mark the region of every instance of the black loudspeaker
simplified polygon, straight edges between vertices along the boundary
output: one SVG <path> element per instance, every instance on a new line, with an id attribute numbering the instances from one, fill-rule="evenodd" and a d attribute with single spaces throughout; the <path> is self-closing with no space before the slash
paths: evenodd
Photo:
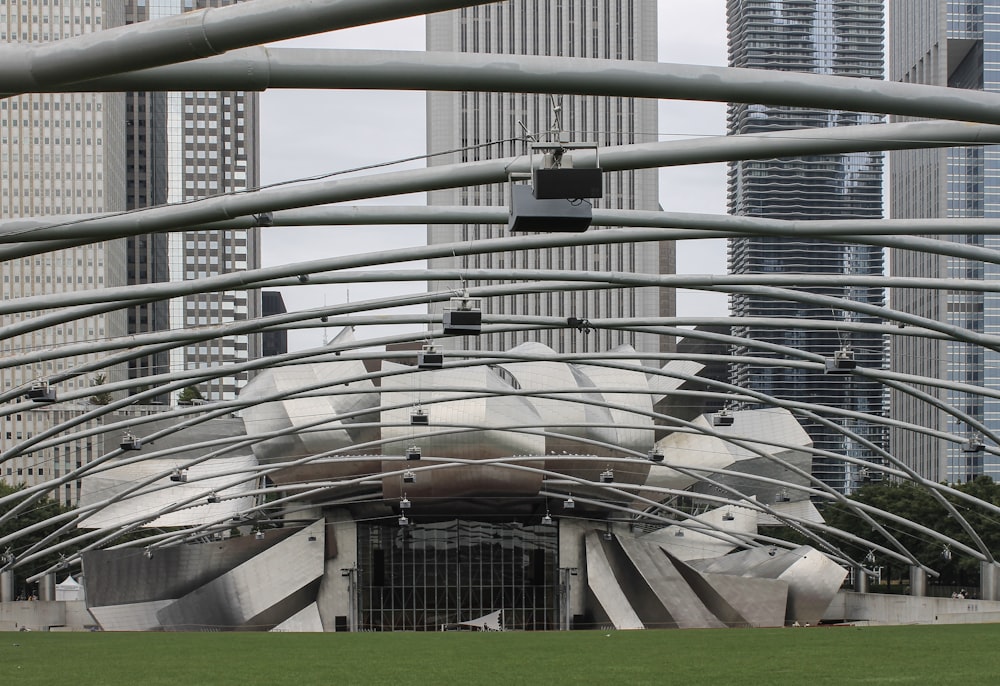
<path id="1" fill-rule="evenodd" d="M 537 168 L 533 172 L 534 197 L 539 200 L 556 199 L 603 198 L 603 170 L 599 168 Z"/>
<path id="2" fill-rule="evenodd" d="M 508 223 L 508 230 L 512 232 L 584 232 L 589 228 L 592 218 L 592 205 L 585 201 L 573 201 L 565 199 L 537 199 L 530 186 L 525 184 L 513 184 L 511 188 L 511 213 Z"/>
<path id="3" fill-rule="evenodd" d="M 445 310 L 442 314 L 442 319 L 443 333 L 446 335 L 475 335 L 481 332 L 482 313 L 478 310 Z"/>

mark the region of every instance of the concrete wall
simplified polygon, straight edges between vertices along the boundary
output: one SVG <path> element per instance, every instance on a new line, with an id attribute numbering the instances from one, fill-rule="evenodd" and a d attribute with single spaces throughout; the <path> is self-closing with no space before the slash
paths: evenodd
<path id="1" fill-rule="evenodd" d="M 357 582 L 357 525 L 350 513 L 345 510 L 336 510 L 326 516 L 327 525 L 326 535 L 335 537 L 336 547 L 336 556 L 326 558 L 324 575 L 317 594 L 317 603 L 324 631 L 332 632 L 336 630 L 336 616 L 348 617 L 348 631 L 357 620 L 357 608 L 353 607 L 352 591 L 356 594 L 353 584 Z"/>
<path id="2" fill-rule="evenodd" d="M 35 631 L 47 631 L 51 629 L 82 631 L 98 624 L 87 610 L 85 601 L 14 601 L 0 603 L 0 631 L 16 631 L 24 629 Z"/>
<path id="3" fill-rule="evenodd" d="M 876 625 L 928 624 L 963 624 L 1000 622 L 1000 601 L 925 597 L 840 591 L 824 614 L 824 621 L 863 622 Z"/>

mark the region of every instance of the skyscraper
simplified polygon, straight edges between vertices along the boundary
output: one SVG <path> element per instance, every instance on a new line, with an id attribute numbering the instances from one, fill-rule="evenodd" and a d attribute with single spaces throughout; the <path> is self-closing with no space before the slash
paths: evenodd
<path id="1" fill-rule="evenodd" d="M 948 2 L 944 0 L 909 0 L 889 3 L 890 80 L 1000 92 L 1000 1 Z M 929 217 L 984 218 L 1000 217 L 1000 149 L 997 145 L 893 152 L 890 169 L 890 211 L 893 218 Z M 919 337 L 900 337 L 894 341 L 891 358 L 892 370 L 994 389 L 1000 387 L 1000 353 L 964 343 Z M 893 308 L 968 330 L 994 335 L 1000 333 L 1000 322 L 994 314 L 1000 306 L 996 293 L 913 289 L 893 289 Z M 995 457 L 904 430 L 893 432 L 893 449 L 923 476 L 934 481 L 963 482 L 984 474 L 1000 479 L 1000 465 Z M 893 276 L 994 280 L 1000 277 L 998 266 L 965 259 L 893 249 L 891 259 Z M 894 391 L 892 401 L 894 418 L 934 430 L 970 437 L 975 433 L 965 421 L 912 396 Z M 919 388 L 985 424 L 991 430 L 1000 430 L 1000 403 L 994 398 L 931 387 Z M 940 239 L 995 249 L 1000 248 L 1000 238 L 988 235 L 936 236 Z"/>
<path id="2" fill-rule="evenodd" d="M 123 94 L 69 93 L 26 95 L 0 99 L 0 219 L 60 217 L 119 211 L 126 209 L 125 100 Z M 3 300 L 126 285 L 125 240 L 113 240 L 0 262 Z M 94 341 L 124 335 L 127 328 L 125 312 L 115 310 L 11 337 L 10 328 L 36 319 L 42 311 L 0 317 L 0 363 L 0 382 L 3 392 L 16 392 L 32 383 L 99 359 L 101 353 L 88 353 L 56 360 L 23 363 L 24 354 L 61 345 Z M 122 4 L 85 0 L 65 0 L 56 4 L 9 0 L 0 6 L 0 40 L 12 43 L 46 42 L 84 34 L 123 23 Z M 93 448 L 88 442 L 58 450 L 37 451 L 6 461 L 1 477 L 11 483 L 42 481 L 86 458 Z M 31 410 L 0 417 L 0 448 L 6 449 L 49 428 L 68 417 L 68 413 Z M 70 391 L 89 388 L 96 374 L 62 381 L 56 391 Z M 112 381 L 124 379 L 124 366 L 107 369 L 103 378 Z"/>
<path id="3" fill-rule="evenodd" d="M 428 150 L 433 164 L 448 164 L 484 158 L 526 155 L 525 131 L 547 138 L 555 120 L 554 105 L 561 106 L 562 140 L 618 145 L 657 140 L 657 102 L 645 99 L 476 92 L 454 93 L 431 92 L 427 97 Z M 438 51 L 535 55 L 653 61 L 657 60 L 656 2 L 585 0 L 567 3 L 518 0 L 511 2 L 470 7 L 427 17 L 427 50 Z M 660 244 L 595 246 L 521 251 L 430 260 L 431 268 L 495 268 L 587 270 L 648 273 L 674 273 L 674 244 L 666 242 Z M 646 288 L 534 293 L 492 298 L 484 309 L 487 313 L 589 318 L 634 317 L 638 319 L 672 315 L 676 306 L 672 290 Z M 631 343 L 641 352 L 656 352 L 671 344 L 667 339 L 649 334 L 633 334 L 612 330 L 598 330 L 588 335 L 566 327 L 547 331 L 507 333 L 448 341 L 448 345 L 467 345 L 487 349 L 506 349 L 526 340 L 537 340 L 563 352 L 604 350 L 623 343 Z M 655 169 L 604 174 L 604 196 L 595 207 L 658 210 L 658 183 Z M 487 186 L 430 192 L 431 205 L 507 205 L 508 189 L 504 183 Z M 432 225 L 428 227 L 428 244 L 471 241 L 507 235 L 505 225 Z M 430 282 L 429 290 L 461 290 L 464 284 L 453 282 Z"/>
<path id="4" fill-rule="evenodd" d="M 191 201 L 215 195 L 242 191 L 259 185 L 259 130 L 257 93 L 238 91 L 190 91 L 165 93 L 128 93 L 130 207 Z M 177 233 L 136 237 L 129 242 L 130 283 L 189 280 L 260 267 L 259 228 Z M 261 313 L 259 291 L 227 291 L 219 293 L 197 294 L 136 308 L 130 314 L 131 332 L 171 329 L 183 329 L 255 318 Z M 260 356 L 260 335 L 238 335 L 194 343 L 150 359 L 137 360 L 130 371 L 135 376 L 246 361 Z M 235 0 L 126 0 L 127 23 L 159 18 L 193 10 L 235 4 Z M 232 399 L 248 379 L 244 373 L 199 385 L 204 398 L 211 400 Z"/>
<path id="5" fill-rule="evenodd" d="M 862 78 L 881 79 L 883 70 L 883 17 L 881 0 L 728 0 L 729 66 L 805 72 Z M 731 162 L 729 170 L 729 213 L 788 220 L 881 218 L 882 188 L 882 154 L 873 152 Z M 810 240 L 763 236 L 749 236 L 729 240 L 729 272 L 736 274 L 779 274 L 880 275 L 884 269 L 881 249 L 820 239 Z M 824 372 L 740 362 L 732 366 L 734 384 L 774 396 L 878 415 L 884 413 L 882 386 L 850 376 L 827 376 Z M 773 343 L 831 357 L 844 346 L 853 349 L 859 366 L 882 368 L 884 343 L 881 336 L 842 331 L 803 330 L 794 326 L 786 330 L 746 325 L 734 327 L 734 333 L 750 342 Z M 729 134 L 752 134 L 779 130 L 868 124 L 880 121 L 880 116 L 863 113 L 753 104 L 730 104 L 728 115 Z M 753 294 L 734 294 L 730 301 L 734 317 L 783 317 L 861 322 L 876 321 L 868 315 Z M 836 430 L 811 421 L 804 423 L 817 448 L 864 459 L 874 456 L 869 448 Z M 815 458 L 812 473 L 839 491 L 851 491 L 854 472 L 837 459 Z M 845 285 L 809 291 L 874 305 L 884 304 L 883 289 L 852 286 L 845 279 Z M 868 422 L 834 420 L 877 446 L 885 443 L 885 430 Z M 738 355 L 773 356 L 748 344 L 734 351 Z"/>
<path id="6" fill-rule="evenodd" d="M 29 95 L 0 99 L 0 217 L 53 219 L 119 211 L 243 190 L 258 184 L 257 94 L 192 92 L 188 93 L 78 93 Z M 145 236 L 104 242 L 0 262 L 3 299 L 170 280 L 192 279 L 260 266 L 257 229 Z M 0 321 L 0 389 L 10 393 L 100 359 L 97 352 L 24 364 L 25 353 L 161 329 L 180 329 L 256 317 L 260 309 L 259 292 L 226 292 L 194 296 L 96 315 L 12 336 L 8 327 L 33 321 L 41 312 L 6 315 Z M 9 0 L 0 5 L 0 40 L 15 43 L 47 42 L 203 7 L 206 3 L 79 0 L 52 2 Z M 57 393 L 83 390 L 98 382 L 246 360 L 259 355 L 259 336 L 237 336 L 185 346 L 169 355 L 145 358 L 54 384 Z M 60 446 L 21 455 L 4 462 L 0 477 L 8 482 L 33 484 L 64 473 L 105 452 L 100 437 L 72 440 Z M 93 399 L 82 399 L 0 417 L 0 450 L 5 450 L 94 408 Z M 205 398 L 232 398 L 246 378 L 229 377 L 201 387 Z M 70 483 L 57 497 L 67 503 L 75 502 L 77 484 Z M 101 420 L 91 420 L 83 428 L 95 428 Z"/>

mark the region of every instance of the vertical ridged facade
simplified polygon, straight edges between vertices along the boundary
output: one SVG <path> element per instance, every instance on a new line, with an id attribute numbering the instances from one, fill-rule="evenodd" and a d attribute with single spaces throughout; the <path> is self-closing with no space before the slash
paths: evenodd
<path id="1" fill-rule="evenodd" d="M 1000 92 L 1000 1 L 957 2 L 945 0 L 907 0 L 888 3 L 890 39 L 889 79 L 896 81 Z M 931 217 L 1000 218 L 1000 147 L 994 145 L 892 153 L 890 171 L 890 211 L 893 218 Z M 897 336 L 892 349 L 891 366 L 896 371 L 993 389 L 1000 387 L 1000 356 L 996 351 L 960 342 Z M 963 329 L 985 334 L 1000 334 L 1000 299 L 993 293 L 911 289 L 893 289 L 892 301 L 895 308 Z M 919 473 L 932 481 L 964 482 L 983 474 L 1000 479 L 1000 462 L 988 453 L 963 451 L 960 443 L 949 443 L 900 429 L 892 437 L 899 453 Z M 893 276 L 995 280 L 1000 278 L 1000 268 L 991 264 L 954 257 L 893 249 L 891 256 Z M 964 420 L 911 395 L 893 392 L 892 403 L 895 419 L 966 438 L 979 433 Z M 986 426 L 991 431 L 1000 430 L 1000 402 L 975 393 L 921 386 L 917 387 Z M 1000 237 L 985 235 L 935 236 L 938 239 L 1000 250 Z"/>
<path id="2" fill-rule="evenodd" d="M 125 99 L 122 94 L 70 93 L 62 94 L 31 94 L 0 99 L 0 220 L 27 218 L 55 221 L 126 209 Z M 24 355 L 63 345 L 98 341 L 125 335 L 128 327 L 124 309 L 85 317 L 13 336 L 10 327 L 26 325 L 46 313 L 42 311 L 0 316 L 0 363 L 0 393 L 18 392 L 35 380 L 44 380 L 100 359 L 105 353 L 88 353 L 49 361 L 23 362 Z M 126 285 L 125 240 L 113 240 L 0 262 L 3 300 Z M 104 0 L 65 0 L 49 3 L 9 0 L 0 5 L 0 41 L 22 44 L 56 41 L 120 25 L 124 20 L 121 3 Z M 33 485 L 88 459 L 94 448 L 89 438 L 56 448 L 14 457 L 3 464 L 1 476 L 7 483 Z M 5 450 L 56 425 L 74 413 L 37 410 L 21 412 L 0 417 L 0 450 Z M 87 374 L 55 383 L 56 392 L 70 392 L 88 388 L 97 375 Z M 126 370 L 122 364 L 102 372 L 109 381 L 123 380 Z M 76 486 L 70 483 L 60 498 L 72 503 L 76 496 Z"/>
<path id="3" fill-rule="evenodd" d="M 646 0 L 514 0 L 427 16 L 427 50 L 437 51 L 537 55 L 651 61 L 657 60 L 656 3 Z M 427 97 L 427 148 L 434 165 L 526 154 L 525 130 L 545 141 L 553 123 L 553 100 L 547 95 L 474 92 L 456 93 L 431 92 Z M 658 244 L 593 246 L 523 251 L 431 260 L 431 268 L 495 268 L 581 270 L 651 273 L 674 273 L 674 244 L 666 242 Z M 490 299 L 483 308 L 487 314 L 594 318 L 607 317 L 647 318 L 674 315 L 675 302 L 673 290 L 645 288 L 533 293 Z M 594 142 L 604 146 L 657 141 L 657 102 L 638 98 L 554 96 L 562 109 L 563 140 Z M 627 342 L 641 352 L 657 352 L 673 343 L 660 336 L 598 329 L 589 335 L 564 327 L 557 329 L 445 340 L 444 345 L 505 350 L 527 340 L 539 341 L 561 352 L 605 350 Z M 655 169 L 604 174 L 604 196 L 594 207 L 658 210 L 658 183 Z M 430 205 L 506 206 L 509 189 L 504 184 L 431 192 Z M 507 235 L 506 225 L 432 225 L 428 227 L 428 244 L 473 241 Z M 461 282 L 431 282 L 428 290 L 462 290 Z"/>
<path id="4" fill-rule="evenodd" d="M 239 91 L 188 91 L 164 93 L 130 93 L 130 199 L 137 204 L 180 203 L 256 187 L 259 182 L 259 148 L 258 93 Z M 259 228 L 227 229 L 136 237 L 130 241 L 133 268 L 130 282 L 184 281 L 260 267 Z M 188 329 L 255 318 L 260 315 L 260 291 L 227 291 L 190 295 L 136 309 L 131 322 L 134 332 L 170 329 Z M 186 345 L 152 359 L 144 358 L 132 366 L 136 376 L 243 362 L 260 356 L 260 335 L 235 335 Z M 235 0 L 126 0 L 128 23 L 174 15 L 198 9 L 235 4 Z M 203 397 L 209 400 L 232 400 L 248 379 L 245 373 L 198 385 Z"/>
<path id="5" fill-rule="evenodd" d="M 879 0 L 728 0 L 729 66 L 880 79 L 883 73 L 883 9 Z M 731 214 L 787 220 L 869 219 L 882 217 L 882 154 L 869 152 L 732 162 L 729 168 L 729 210 Z M 883 274 L 883 256 L 880 248 L 816 239 L 750 236 L 728 240 L 728 267 L 732 274 L 808 274 L 867 276 Z M 732 380 L 740 386 L 786 400 L 794 400 L 876 415 L 884 415 L 884 394 L 880 385 L 852 376 L 829 376 L 824 372 L 740 362 L 732 367 Z M 743 135 L 796 129 L 873 124 L 881 121 L 880 115 L 761 104 L 730 104 L 728 114 L 728 133 Z M 856 332 L 766 328 L 748 325 L 734 327 L 734 334 L 750 341 L 781 345 L 829 357 L 841 348 L 849 345 L 861 367 L 884 367 L 884 338 Z M 785 300 L 757 293 L 732 294 L 730 304 L 734 317 L 772 317 L 877 323 L 879 319 L 846 310 Z M 858 435 L 859 440 L 810 420 L 802 420 L 817 448 L 862 459 L 875 459 L 875 453 L 864 441 L 883 448 L 887 442 L 885 430 L 867 421 L 834 419 Z M 812 473 L 840 492 L 850 492 L 856 483 L 856 470 L 833 458 L 815 457 Z M 846 285 L 809 291 L 878 307 L 884 304 L 884 289 Z M 749 345 L 734 349 L 736 355 L 774 356 Z"/>

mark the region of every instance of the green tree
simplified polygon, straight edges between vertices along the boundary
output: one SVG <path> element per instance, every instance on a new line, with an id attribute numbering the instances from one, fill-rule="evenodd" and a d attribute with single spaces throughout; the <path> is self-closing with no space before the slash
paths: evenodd
<path id="1" fill-rule="evenodd" d="M 65 507 L 50 499 L 43 499 L 34 503 L 0 526 L 0 537 L 8 536 L 68 511 L 72 508 Z M 14 569 L 15 583 L 15 592 L 26 591 L 25 579 L 59 562 L 61 555 L 71 555 L 76 548 L 68 548 L 57 553 L 50 554 Z M 3 549 L 0 554 L 9 553 L 18 558 L 22 551 L 27 551 L 31 546 L 47 537 L 59 528 L 60 522 L 46 526 L 39 530 L 22 536 L 14 540 Z M 23 484 L 16 487 L 0 482 L 0 497 L 12 496 L 24 488 Z M 4 514 L 14 507 L 19 500 L 0 505 L 0 515 Z M 75 529 L 63 534 L 48 545 L 68 539 L 77 533 Z"/>
<path id="2" fill-rule="evenodd" d="M 887 482 L 865 485 L 853 495 L 852 499 L 933 529 L 973 548 L 977 547 L 972 538 L 927 489 L 909 482 Z M 937 583 L 944 585 L 978 586 L 980 572 L 978 559 L 950 549 L 946 552 L 945 546 L 937 540 L 887 518 L 876 516 L 876 520 L 890 532 L 924 564 L 940 573 Z M 969 523 L 994 555 L 1000 554 L 1000 517 L 985 508 L 950 495 L 947 499 Z M 830 525 L 888 547 L 893 547 L 884 536 L 875 532 L 870 524 L 842 504 L 832 504 L 823 509 L 824 520 Z M 958 490 L 995 505 L 1000 504 L 1000 486 L 989 477 L 981 476 L 970 482 L 956 486 Z M 908 578 L 908 566 L 882 558 L 879 562 L 888 569 L 883 578 Z M 861 559 L 868 553 L 859 546 L 842 541 L 845 551 Z"/>
<path id="3" fill-rule="evenodd" d="M 106 391 L 97 391 L 89 400 L 90 404 L 103 406 L 111 403 L 113 399 L 112 394 Z M 105 384 L 107 379 L 105 374 L 101 373 L 98 374 L 90 380 L 90 387 L 97 388 Z"/>
<path id="4" fill-rule="evenodd" d="M 196 401 L 204 399 L 200 391 L 194 386 L 188 386 L 181 390 L 178 395 L 178 403 L 181 404 L 188 405 L 192 404 Z"/>

